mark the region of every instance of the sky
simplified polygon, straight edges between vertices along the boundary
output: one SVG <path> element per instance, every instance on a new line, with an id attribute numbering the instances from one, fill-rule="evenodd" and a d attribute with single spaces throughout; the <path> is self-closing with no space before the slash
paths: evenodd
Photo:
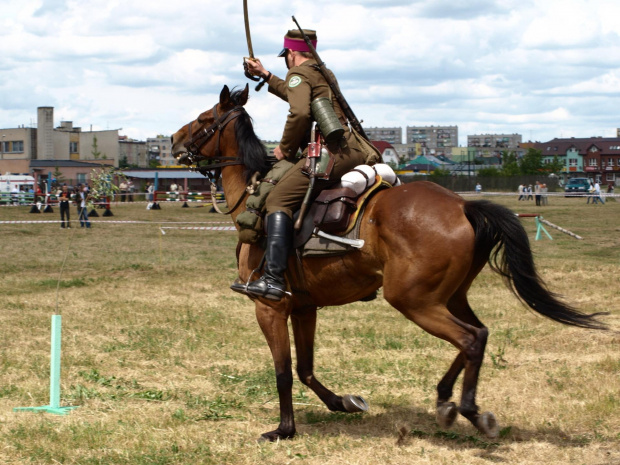
<path id="1" fill-rule="evenodd" d="M 254 53 L 272 73 L 284 78 L 286 71 L 284 60 L 278 57 L 286 30 L 294 28 L 293 14 L 304 28 L 317 29 L 320 56 L 337 77 L 344 96 L 365 127 L 402 127 L 440 125 L 458 125 L 460 145 L 466 145 L 468 134 L 521 134 L 524 140 L 546 141 L 556 137 L 614 137 L 620 125 L 620 1 L 614 0 L 315 0 L 248 0 Z M 254 121 L 256 134 L 266 140 L 280 140 L 289 106 L 263 89 L 258 93 L 242 72 L 243 57 L 248 55 L 244 26 L 242 0 L 176 0 L 171 2 L 139 0 L 0 0 L 0 129 L 36 125 L 37 106 L 54 106 L 54 125 L 67 120 L 86 130 L 120 129 L 119 134 L 141 140 L 161 134 L 170 135 L 216 103 L 224 85 L 239 88 L 251 84 L 250 100 L 246 107 Z"/>

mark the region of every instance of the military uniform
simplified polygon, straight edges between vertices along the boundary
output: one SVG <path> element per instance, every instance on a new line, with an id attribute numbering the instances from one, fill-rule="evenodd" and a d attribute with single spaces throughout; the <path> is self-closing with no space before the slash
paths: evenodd
<path id="1" fill-rule="evenodd" d="M 273 74 L 269 81 L 269 92 L 288 102 L 290 106 L 289 113 L 280 143 L 280 148 L 284 156 L 290 160 L 294 160 L 299 150 L 302 150 L 305 158 L 312 123 L 311 102 L 320 97 L 330 98 L 336 114 L 345 128 L 345 132 L 341 141 L 329 144 L 328 148 L 334 157 L 334 167 L 328 181 L 319 181 L 315 184 L 317 191 L 339 181 L 342 176 L 356 166 L 365 163 L 366 158 L 353 134 L 349 131 L 344 114 L 325 79 L 317 68 L 316 60 L 310 59 L 290 69 L 284 81 Z M 306 160 L 302 158 L 278 183 L 268 197 L 266 203 L 267 215 L 277 211 L 283 211 L 290 217 L 300 207 L 309 184 L 309 177 L 301 172 Z"/>
<path id="2" fill-rule="evenodd" d="M 329 179 L 325 181 L 317 180 L 315 187 L 319 190 L 339 181 L 344 174 L 356 166 L 365 163 L 366 157 L 356 138 L 348 129 L 344 112 L 333 95 L 327 82 L 319 70 L 316 61 L 298 53 L 309 52 L 309 48 L 298 31 L 293 30 L 286 34 L 284 40 L 284 48 L 279 56 L 291 56 L 293 61 L 285 80 L 279 78 L 269 73 L 265 77 L 264 68 L 260 71 L 264 79 L 269 82 L 269 91 L 289 103 L 289 113 L 279 146 L 282 156 L 294 162 L 300 149 L 306 155 L 313 122 L 311 103 L 318 98 L 328 98 L 331 102 L 336 115 L 345 129 L 344 134 L 336 140 L 330 142 L 327 147 L 334 158 L 334 165 Z M 270 193 L 266 201 L 267 218 L 266 261 L 264 272 L 260 278 L 248 284 L 236 282 L 230 287 L 235 291 L 255 297 L 261 297 L 276 301 L 281 300 L 287 294 L 285 275 L 289 252 L 292 248 L 293 226 L 292 218 L 294 211 L 300 208 L 309 186 L 309 177 L 301 172 L 306 161 L 303 157 L 284 175 Z M 304 31 L 313 44 L 316 48 L 316 35 L 314 31 Z"/>

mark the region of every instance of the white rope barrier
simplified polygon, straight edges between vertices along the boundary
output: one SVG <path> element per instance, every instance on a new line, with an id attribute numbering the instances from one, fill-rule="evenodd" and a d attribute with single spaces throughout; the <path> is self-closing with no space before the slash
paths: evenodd
<path id="1" fill-rule="evenodd" d="M 89 218 L 88 220 L 90 223 L 105 224 L 153 224 L 157 225 L 170 224 L 206 224 L 210 225 L 219 224 L 225 224 L 230 225 L 234 223 L 230 222 L 173 222 L 151 221 L 138 221 L 98 220 L 93 220 Z M 40 221 L 0 221 L 0 224 L 32 224 L 59 223 L 63 223 L 63 220 L 42 220 Z M 77 219 L 72 221 L 77 223 L 81 220 Z"/>
<path id="2" fill-rule="evenodd" d="M 167 229 L 192 230 L 199 230 L 220 231 L 235 231 L 238 229 L 237 228 L 233 226 L 223 227 L 219 226 L 221 227 L 161 227 L 162 232 Z"/>

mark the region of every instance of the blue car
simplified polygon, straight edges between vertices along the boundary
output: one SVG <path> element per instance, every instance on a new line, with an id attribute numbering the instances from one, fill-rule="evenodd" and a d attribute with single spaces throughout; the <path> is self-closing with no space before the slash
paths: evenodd
<path id="1" fill-rule="evenodd" d="M 581 196 L 587 194 L 591 188 L 591 184 L 589 178 L 571 178 L 567 183 L 564 190 L 565 190 L 566 197 L 575 196 Z"/>

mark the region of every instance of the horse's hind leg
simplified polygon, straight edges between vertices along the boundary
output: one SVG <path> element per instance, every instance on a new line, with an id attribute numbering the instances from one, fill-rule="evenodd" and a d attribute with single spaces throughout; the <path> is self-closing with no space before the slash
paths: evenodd
<path id="1" fill-rule="evenodd" d="M 448 371 L 437 385 L 437 422 L 443 428 L 450 428 L 454 422 L 458 413 L 457 407 L 455 403 L 450 401 L 453 394 L 453 388 L 457 379 L 461 372 L 465 368 L 466 358 L 465 353 L 461 351 L 457 356 Z M 485 326 L 478 319 L 470 307 L 466 297 L 466 289 L 462 296 L 454 296 L 449 303 L 448 308 L 452 315 L 462 321 L 478 328 Z"/>
<path id="2" fill-rule="evenodd" d="M 441 304 L 430 305 L 424 301 L 416 302 L 415 292 L 402 293 L 398 296 L 383 292 L 387 300 L 407 317 L 427 332 L 447 341 L 453 344 L 460 352 L 448 372 L 439 384 L 438 389 L 440 400 L 449 404 L 445 398 L 451 395 L 451 388 L 461 370 L 465 369 L 463 385 L 463 390 L 459 412 L 471 421 L 477 429 L 489 437 L 496 437 L 498 428 L 493 414 L 487 413 L 480 415 L 475 400 L 478 377 L 483 358 L 488 332 L 485 327 L 478 328 L 462 321 L 449 312 L 447 307 Z M 451 411 L 445 415 L 447 424 L 454 420 L 455 413 Z"/>
<path id="3" fill-rule="evenodd" d="M 463 322 L 456 318 L 453 319 L 457 324 L 471 333 L 475 338 L 473 342 L 464 348 L 465 360 L 465 369 L 461 399 L 461 403 L 458 411 L 464 416 L 481 432 L 490 438 L 495 438 L 499 433 L 499 428 L 495 417 L 491 412 L 479 413 L 479 409 L 475 402 L 478 379 L 488 335 L 488 331 L 486 327 L 478 328 Z"/>
<path id="4" fill-rule="evenodd" d="M 366 411 L 368 407 L 364 399 L 358 396 L 351 395 L 339 396 L 321 384 L 316 378 L 313 371 L 314 342 L 316 327 L 316 307 L 311 307 L 292 314 L 291 318 L 295 344 L 297 361 L 297 371 L 300 381 L 311 389 L 324 403 L 330 411 L 351 412 L 357 412 Z"/>

